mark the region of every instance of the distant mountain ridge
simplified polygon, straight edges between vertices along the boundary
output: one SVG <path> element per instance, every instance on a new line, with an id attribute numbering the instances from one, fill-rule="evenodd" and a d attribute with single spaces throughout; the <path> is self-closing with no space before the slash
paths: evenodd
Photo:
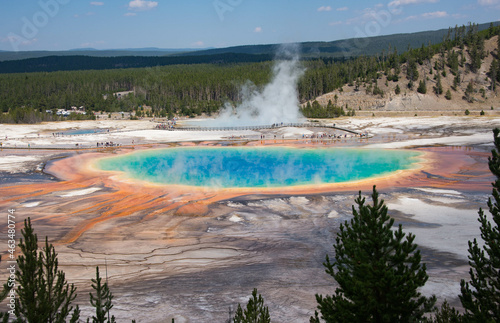
<path id="1" fill-rule="evenodd" d="M 79 48 L 62 51 L 21 51 L 17 52 L 0 50 L 0 61 L 9 61 L 52 56 L 79 56 L 102 57 L 134 56 L 146 56 L 150 57 L 159 56 L 163 56 L 171 54 L 177 54 L 190 52 L 193 53 L 199 50 L 209 50 L 213 48 L 197 49 L 188 48 L 182 49 L 166 49 L 151 47 L 147 48 L 136 48 L 114 49 L 108 49 L 100 50 L 92 48 Z"/>
<path id="2" fill-rule="evenodd" d="M 439 29 L 441 30 L 386 35 L 362 38 L 355 38 L 326 42 L 319 41 L 315 42 L 304 42 L 300 43 L 303 57 L 313 58 L 318 57 L 347 58 L 359 56 L 363 55 L 368 56 L 381 54 L 389 48 L 396 49 L 401 53 L 407 51 L 408 47 L 412 48 L 416 48 L 422 45 L 436 44 L 442 42 L 444 37 L 448 34 L 449 29 Z M 270 55 L 275 53 L 281 44 L 269 44 L 267 45 L 248 45 L 214 49 L 200 50 L 192 53 L 180 54 L 193 56 L 198 55 L 211 55 L 225 53 L 267 54 Z M 491 23 L 478 24 L 478 31 L 488 29 Z M 500 25 L 500 22 L 492 22 L 494 26 Z"/>
<path id="3" fill-rule="evenodd" d="M 146 47 L 144 48 L 131 48 L 111 49 L 107 49 L 85 48 L 76 48 L 68 50 L 69 51 L 97 51 L 101 52 L 112 51 L 125 51 L 138 52 L 147 51 L 168 52 L 183 52 L 190 51 L 205 50 L 214 49 L 212 48 L 203 48 L 199 49 L 187 48 L 166 48 L 150 47 Z"/>
<path id="4" fill-rule="evenodd" d="M 0 52 L 0 73 L 15 73 L 46 72 L 68 70 L 107 69 L 160 66 L 173 64 L 228 63 L 260 62 L 264 60 L 272 60 L 281 44 L 264 44 L 205 49 L 170 49 L 148 48 L 106 50 L 82 49 L 55 52 L 47 51 L 19 52 Z M 301 56 L 306 59 L 322 58 L 345 59 L 360 56 L 372 56 L 397 49 L 398 53 L 402 53 L 410 49 L 442 42 L 448 33 L 453 37 L 453 28 L 427 31 L 413 33 L 388 35 L 364 38 L 354 38 L 329 42 L 300 42 Z M 477 24 L 478 31 L 488 29 L 491 24 L 498 26 L 500 22 Z"/>
<path id="5" fill-rule="evenodd" d="M 15 73 L 49 72 L 60 71 L 93 70 L 126 69 L 129 68 L 138 68 L 173 65 L 212 64 L 226 64 L 246 62 L 261 62 L 273 60 L 273 56 L 264 54 L 260 55 L 256 55 L 240 53 L 221 53 L 223 54 L 191 56 L 130 56 L 108 57 L 96 57 L 71 55 L 63 56 L 48 56 L 44 57 L 0 62 L 0 74 Z"/>

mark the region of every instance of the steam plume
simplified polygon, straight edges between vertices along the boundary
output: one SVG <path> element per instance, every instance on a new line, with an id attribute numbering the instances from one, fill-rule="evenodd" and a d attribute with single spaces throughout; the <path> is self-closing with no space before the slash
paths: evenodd
<path id="1" fill-rule="evenodd" d="M 299 78 L 304 74 L 304 69 L 301 65 L 299 59 L 299 45 L 286 45 L 280 46 L 273 69 L 272 81 L 259 91 L 250 81 L 242 89 L 242 103 L 235 107 L 228 103 L 224 107 L 217 118 L 209 123 L 214 126 L 232 126 L 255 125 L 269 125 L 275 123 L 290 123 L 299 122 L 304 118 L 300 112 L 297 85 Z"/>

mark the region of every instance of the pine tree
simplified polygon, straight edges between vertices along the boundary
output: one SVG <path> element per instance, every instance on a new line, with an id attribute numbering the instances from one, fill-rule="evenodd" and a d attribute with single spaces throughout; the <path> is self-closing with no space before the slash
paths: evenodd
<path id="1" fill-rule="evenodd" d="M 463 318 L 461 314 L 454 308 L 450 306 L 448 302 L 445 300 L 441 307 L 437 310 L 433 318 L 429 320 L 428 321 L 428 322 L 439 323 L 458 323 L 463 322 Z"/>
<path id="2" fill-rule="evenodd" d="M 270 317 L 268 307 L 264 305 L 264 301 L 260 293 L 257 297 L 257 289 L 254 289 L 251 297 L 248 302 L 245 310 L 244 311 L 239 303 L 234 318 L 234 323 L 270 323 Z"/>
<path id="3" fill-rule="evenodd" d="M 387 214 L 388 210 L 383 200 L 379 200 L 377 191 L 374 185 L 372 194 L 373 206 L 365 205 L 365 199 L 359 194 L 355 201 L 358 206 L 358 210 L 353 206 L 353 219 L 341 225 L 334 245 L 335 259 L 332 263 L 327 255 L 325 265 L 327 273 L 333 277 L 339 285 L 332 296 L 316 295 L 321 318 L 327 322 L 403 322 L 416 321 L 423 317 L 423 313 L 430 312 L 435 302 L 435 296 L 428 298 L 421 295 L 418 289 L 426 283 L 428 277 L 425 264 L 421 264 L 420 252 L 414 242 L 415 236 L 411 234 L 405 235 L 400 224 L 397 229 L 393 230 L 394 220 Z M 310 322 L 321 322 L 317 311 L 315 317 L 311 317 Z"/>
<path id="4" fill-rule="evenodd" d="M 491 80 L 490 90 L 493 91 L 497 90 L 496 89 L 497 74 L 499 67 L 498 61 L 495 59 L 493 59 L 492 63 L 491 63 L 489 71 L 489 75 Z"/>
<path id="5" fill-rule="evenodd" d="M 435 87 L 433 87 L 434 92 L 438 95 L 441 95 L 443 93 L 443 89 L 441 79 L 441 75 L 437 74 L 437 82 Z"/>
<path id="6" fill-rule="evenodd" d="M 425 80 L 420 80 L 419 83 L 419 87 L 418 85 L 417 92 L 418 92 L 422 94 L 426 94 L 427 93 L 427 89 Z"/>
<path id="7" fill-rule="evenodd" d="M 461 76 L 459 71 L 455 77 L 454 76 L 453 82 L 453 86 L 451 88 L 455 91 L 459 90 L 458 89 L 458 86 L 461 82 Z"/>
<path id="8" fill-rule="evenodd" d="M 95 296 L 91 293 L 89 293 L 90 297 L 90 301 L 91 305 L 95 308 L 95 316 L 92 317 L 92 322 L 95 323 L 115 322 L 115 318 L 113 315 L 109 320 L 109 312 L 113 306 L 112 301 L 114 297 L 108 287 L 107 283 L 102 284 L 102 279 L 99 274 L 99 267 L 96 267 L 96 278 L 91 280 L 92 284 L 91 286 L 95 291 L 96 295 Z M 86 320 L 89 322 L 89 319 Z"/>
<path id="9" fill-rule="evenodd" d="M 329 100 L 326 108 L 326 112 L 325 116 L 329 118 L 336 117 L 335 114 L 335 112 L 336 106 L 334 106 L 331 100 Z M 338 97 L 336 100 L 337 101 Z"/>
<path id="10" fill-rule="evenodd" d="M 417 63 L 413 56 L 410 56 L 408 60 L 407 67 L 407 78 L 411 81 L 415 81 L 418 79 L 419 75 L 418 69 L 417 67 Z"/>
<path id="11" fill-rule="evenodd" d="M 482 60 L 485 56 L 484 45 L 484 37 L 476 32 L 471 34 L 469 44 L 468 42 L 469 48 L 470 64 L 470 68 L 472 72 L 477 72 L 480 68 L 482 64 Z"/>
<path id="12" fill-rule="evenodd" d="M 2 302 L 7 298 L 11 288 L 8 283 L 4 283 L 4 285 L 2 290 L 0 293 L 0 302 Z M 0 312 L 0 322 L 3 323 L 8 323 L 9 319 L 10 316 L 8 312 Z M 1 262 L 1 255 L 0 257 L 0 264 Z"/>
<path id="13" fill-rule="evenodd" d="M 469 241 L 469 264 L 471 267 L 469 272 L 470 278 L 470 282 L 461 281 L 461 295 L 459 295 L 462 305 L 465 310 L 465 318 L 473 322 L 500 322 L 500 212 L 500 157 L 499 153 L 500 149 L 500 131 L 498 128 L 493 131 L 495 148 L 492 152 L 492 157 L 489 158 L 489 169 L 496 178 L 493 184 L 492 197 L 488 201 L 488 206 L 493 222 L 490 222 L 481 208 L 479 211 L 479 217 L 481 237 L 484 242 L 484 246 L 480 247 L 477 240 Z"/>
<path id="14" fill-rule="evenodd" d="M 22 322 L 36 323 L 41 322 L 65 322 L 72 310 L 73 312 L 70 322 L 78 322 L 80 312 L 78 306 L 74 311 L 71 302 L 76 298 L 76 289 L 73 284 L 69 285 L 66 280 L 64 272 L 58 269 L 58 265 L 57 254 L 52 244 L 49 244 L 47 238 L 45 240 L 45 245 L 39 253 L 37 236 L 32 229 L 30 217 L 24 223 L 24 229 L 21 230 L 22 237 L 19 244 L 21 250 L 21 254 L 17 260 L 18 269 L 16 272 L 16 279 L 19 285 L 17 291 L 18 297 L 15 303 L 15 314 L 17 321 Z"/>
<path id="15" fill-rule="evenodd" d="M 470 103 L 472 103 L 474 99 L 473 96 L 472 96 L 475 90 L 474 88 L 473 81 L 471 80 L 468 85 L 466 89 L 464 99 Z"/>
<path id="16" fill-rule="evenodd" d="M 499 52 L 500 46 L 500 27 L 497 32 L 497 37 L 498 35 L 497 42 L 497 54 L 500 54 L 500 50 Z"/>
<path id="17" fill-rule="evenodd" d="M 447 66 L 451 68 L 450 69 L 455 76 L 458 71 L 459 67 L 458 52 L 457 54 L 454 50 L 450 52 L 448 52 L 447 62 Z"/>
<path id="18" fill-rule="evenodd" d="M 452 95 L 450 90 L 449 88 L 445 94 L 445 98 L 448 100 L 451 100 L 452 99 Z"/>

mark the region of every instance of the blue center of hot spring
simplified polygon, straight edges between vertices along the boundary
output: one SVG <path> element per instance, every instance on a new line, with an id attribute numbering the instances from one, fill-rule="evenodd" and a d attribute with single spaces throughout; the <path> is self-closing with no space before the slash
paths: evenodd
<path id="1" fill-rule="evenodd" d="M 346 149 L 339 148 L 321 149 L 308 149 L 284 147 L 260 148 L 234 147 L 191 147 L 189 148 L 174 148 L 143 151 L 120 156 L 101 159 L 96 163 L 100 169 L 108 171 L 121 171 L 131 178 L 162 184 L 175 184 L 203 187 L 237 188 L 248 187 L 277 187 L 345 182 L 360 180 L 383 175 L 399 170 L 411 168 L 420 154 L 414 151 L 398 150 Z"/>

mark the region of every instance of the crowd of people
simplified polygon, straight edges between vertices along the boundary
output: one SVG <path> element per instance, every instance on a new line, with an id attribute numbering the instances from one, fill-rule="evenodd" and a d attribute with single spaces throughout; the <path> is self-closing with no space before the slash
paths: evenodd
<path id="1" fill-rule="evenodd" d="M 347 134 L 341 135 L 343 134 L 335 134 L 319 133 L 315 133 L 311 135 L 307 135 L 303 134 L 302 137 L 302 139 L 336 139 L 347 138 L 348 136 Z"/>
<path id="2" fill-rule="evenodd" d="M 119 143 L 109 142 L 97 142 L 97 148 L 108 147 L 117 147 L 121 145 Z"/>
<path id="3" fill-rule="evenodd" d="M 177 122 L 177 118 L 172 119 L 174 120 L 169 120 L 166 122 L 158 123 L 155 127 L 155 129 L 167 130 L 171 129 L 175 126 Z"/>
<path id="4" fill-rule="evenodd" d="M 368 137 L 368 133 L 355 134 L 351 135 L 345 134 L 335 134 L 319 133 L 315 133 L 311 135 L 307 135 L 303 134 L 301 139 L 339 139 L 353 137 L 358 137 L 362 138 L 364 137 Z"/>

